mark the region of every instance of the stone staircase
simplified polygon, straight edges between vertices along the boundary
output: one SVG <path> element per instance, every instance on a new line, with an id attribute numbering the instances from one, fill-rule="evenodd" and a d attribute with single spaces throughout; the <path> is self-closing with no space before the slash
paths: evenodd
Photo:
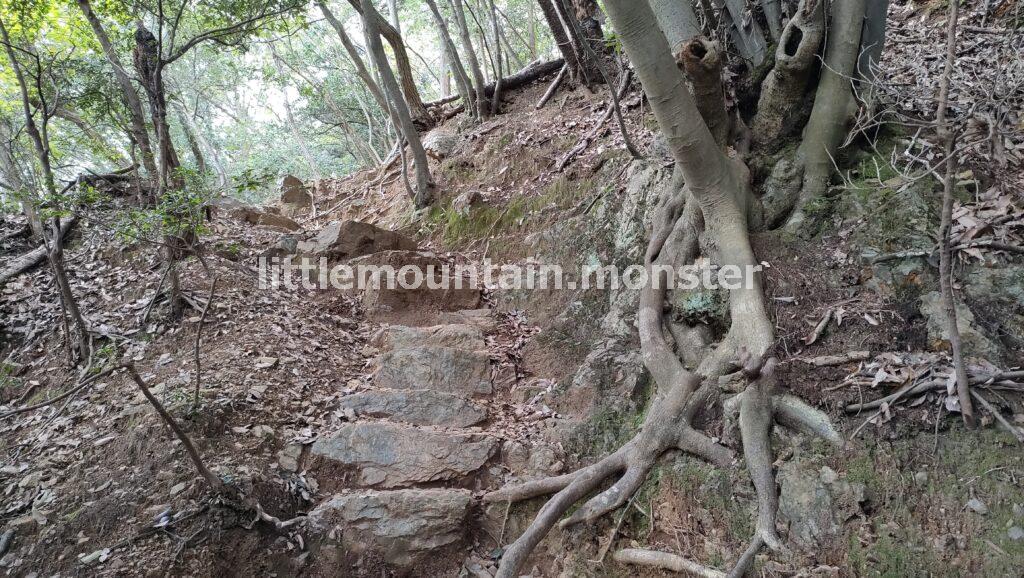
<path id="1" fill-rule="evenodd" d="M 499 455 L 503 439 L 483 431 L 489 415 L 488 401 L 493 393 L 491 366 L 482 328 L 489 318 L 486 310 L 461 310 L 479 304 L 479 290 L 461 290 L 447 297 L 398 288 L 363 296 L 369 315 L 411 321 L 410 325 L 384 325 L 370 344 L 378 349 L 371 388 L 342 398 L 340 408 L 355 419 L 318 438 L 311 448 L 306 462 L 324 490 L 337 492 L 309 513 L 309 529 L 328 538 L 324 547 L 333 551 L 342 565 L 360 564 L 367 554 L 390 568 L 416 568 L 414 575 L 422 575 L 423 563 L 450 569 L 458 567 L 464 556 L 473 505 L 472 492 L 486 486 L 487 470 Z M 363 257 L 364 261 L 396 264 L 428 260 L 427 253 L 388 251 Z M 420 325 L 425 320 L 452 322 L 433 325 Z"/>

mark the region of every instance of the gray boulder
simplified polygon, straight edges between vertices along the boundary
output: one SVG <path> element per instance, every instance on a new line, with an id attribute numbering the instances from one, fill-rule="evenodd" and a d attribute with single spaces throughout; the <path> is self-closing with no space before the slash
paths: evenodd
<path id="1" fill-rule="evenodd" d="M 299 243 L 298 250 L 303 253 L 340 259 L 349 259 L 383 251 L 396 250 L 412 250 L 416 248 L 416 242 L 402 234 L 357 221 L 332 221 L 321 230 L 312 240 Z"/>
<path id="2" fill-rule="evenodd" d="M 362 392 L 343 398 L 340 403 L 341 408 L 353 409 L 358 416 L 383 417 L 415 425 L 443 425 L 453 427 L 468 427 L 483 421 L 487 416 L 486 408 L 456 395 L 428 390 L 382 390 Z"/>
<path id="3" fill-rule="evenodd" d="M 844 522 L 860 513 L 860 504 L 865 500 L 865 488 L 863 484 L 847 482 L 828 467 L 820 468 L 806 460 L 794 459 L 783 464 L 779 469 L 778 482 L 780 487 L 779 502 L 779 520 L 789 525 L 788 539 L 801 548 L 809 551 L 826 547 L 839 536 Z"/>
<path id="4" fill-rule="evenodd" d="M 459 142 L 459 137 L 441 128 L 435 128 L 426 134 L 423 138 L 422 143 L 426 153 L 433 158 L 438 160 L 442 160 L 450 156 Z"/>
<path id="5" fill-rule="evenodd" d="M 390 288 L 382 276 L 381 283 L 367 287 L 363 293 L 362 304 L 366 312 L 372 316 L 388 312 L 416 311 L 425 324 L 437 323 L 435 312 L 454 311 L 478 308 L 481 300 L 481 289 L 472 284 L 473 279 L 467 275 L 459 280 L 455 276 L 458 271 L 434 253 L 423 251 L 391 250 L 378 252 L 351 260 L 349 264 L 353 266 L 374 266 L 383 268 L 390 267 L 396 274 L 396 279 L 400 281 L 403 267 L 416 267 L 423 275 L 425 282 L 413 287 L 408 285 L 413 275 L 405 277 L 407 287 L 395 282 Z"/>
<path id="6" fill-rule="evenodd" d="M 359 492 L 336 495 L 310 512 L 306 523 L 317 533 L 328 534 L 333 530 L 347 552 L 357 555 L 367 551 L 379 552 L 387 563 L 399 566 L 407 566 L 417 563 L 434 554 L 440 548 L 461 543 L 464 539 L 471 496 L 469 490 L 435 489 L 408 489 L 392 491 L 363 490 Z"/>
<path id="7" fill-rule="evenodd" d="M 481 468 L 495 453 L 498 447 L 497 438 L 481 435 L 444 433 L 380 422 L 347 424 L 334 434 L 318 439 L 311 448 L 311 456 L 355 472 L 355 484 L 364 487 L 394 488 L 434 482 L 462 480 Z"/>

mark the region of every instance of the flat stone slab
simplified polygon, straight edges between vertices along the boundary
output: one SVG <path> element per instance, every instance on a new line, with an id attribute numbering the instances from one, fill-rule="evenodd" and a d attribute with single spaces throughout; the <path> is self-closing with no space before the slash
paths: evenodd
<path id="1" fill-rule="evenodd" d="M 425 389 L 461 395 L 467 397 L 491 394 L 493 390 L 490 378 L 490 363 L 488 355 L 484 352 L 445 347 L 424 346 L 396 349 L 386 352 L 377 358 L 378 368 L 374 376 L 374 385 L 387 389 Z"/>
<path id="2" fill-rule="evenodd" d="M 351 408 L 358 416 L 382 417 L 415 425 L 441 425 L 453 427 L 468 427 L 487 419 L 487 411 L 485 407 L 454 394 L 422 389 L 414 390 L 382 390 L 362 392 L 343 398 L 340 403 L 341 408 Z"/>
<path id="3" fill-rule="evenodd" d="M 347 424 L 334 434 L 317 440 L 310 449 L 313 457 L 335 463 L 356 472 L 355 484 L 365 487 L 396 488 L 426 483 L 461 479 L 481 468 L 496 452 L 499 444 L 496 438 L 481 435 L 444 433 L 381 422 Z"/>
<path id="4" fill-rule="evenodd" d="M 470 350 L 481 350 L 485 348 L 485 343 L 482 331 L 478 327 L 462 324 L 447 324 L 424 327 L 413 327 L 398 325 L 391 325 L 381 330 L 377 343 L 381 349 L 396 349 L 420 346 L 449 347 Z"/>
<path id="5" fill-rule="evenodd" d="M 307 525 L 317 533 L 328 534 L 333 530 L 344 548 L 353 554 L 368 551 L 379 552 L 387 563 L 399 566 L 407 566 L 443 547 L 463 542 L 471 497 L 470 490 L 450 489 L 406 489 L 390 491 L 365 490 L 357 492 L 335 495 L 308 514 Z"/>

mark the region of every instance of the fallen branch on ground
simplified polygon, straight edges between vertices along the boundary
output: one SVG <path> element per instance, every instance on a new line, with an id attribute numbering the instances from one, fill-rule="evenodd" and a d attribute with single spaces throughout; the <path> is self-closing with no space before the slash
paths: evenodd
<path id="1" fill-rule="evenodd" d="M 617 90 L 618 94 L 617 96 L 613 94 L 613 99 L 608 105 L 606 110 L 592 129 L 571 149 L 560 159 L 556 166 L 556 171 L 561 172 L 580 154 L 587 149 L 600 133 L 604 125 L 611 117 L 615 110 L 614 103 L 615 99 L 621 99 L 628 88 L 631 76 L 631 72 L 627 69 Z"/>
<path id="2" fill-rule="evenodd" d="M 542 97 L 535 106 L 536 111 L 543 108 L 546 104 L 554 95 L 559 87 L 562 83 L 569 69 L 568 65 L 563 65 L 563 66 Z"/>
<path id="3" fill-rule="evenodd" d="M 47 252 L 45 245 L 40 246 L 16 258 L 4 269 L 0 271 L 0 286 L 3 286 L 8 280 L 29 270 L 41 262 L 46 258 Z M 73 227 L 77 220 L 77 215 L 61 221 L 60 232 L 60 238 L 54 242 L 62 242 L 69 230 Z"/>
<path id="4" fill-rule="evenodd" d="M 870 358 L 870 351 L 852 351 L 844 354 L 836 355 L 827 355 L 810 358 L 797 358 L 797 360 L 807 364 L 819 367 L 836 366 L 854 362 L 864 361 Z"/>

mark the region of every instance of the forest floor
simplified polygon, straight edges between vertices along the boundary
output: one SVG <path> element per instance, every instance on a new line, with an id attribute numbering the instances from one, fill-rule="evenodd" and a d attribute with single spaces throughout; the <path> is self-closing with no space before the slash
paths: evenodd
<path id="1" fill-rule="evenodd" d="M 810 241 L 767 232 L 754 238 L 780 340 L 784 386 L 829 413 L 852 443 L 836 452 L 795 435 L 775 439 L 782 504 L 779 518 L 796 553 L 784 560 L 763 554 L 758 567 L 767 576 L 1015 576 L 1024 562 L 1024 451 L 988 413 L 979 431 L 967 431 L 938 388 L 863 412 L 846 412 L 845 406 L 877 399 L 923 377 L 945 379 L 951 365 L 927 308 L 935 280 L 927 259 L 879 265 L 876 254 L 913 248 L 933 231 L 937 195 L 880 169 L 904 137 L 897 133 L 880 136 L 875 152 L 850 156 L 846 183 L 813 216 L 818 228 Z M 168 322 L 165 302 L 150 303 L 162 280 L 153 245 L 120 241 L 109 221 L 123 199 L 89 209 L 66 249 L 73 286 L 91 325 L 107 339 L 99 345 L 93 369 L 124 352 L 194 441 L 208 466 L 251 490 L 268 512 L 283 519 L 309 511 L 348 482 L 306 459 L 310 443 L 360 419 L 339 405 L 350 395 L 371 390 L 380 331 L 390 325 L 422 325 L 416 311 L 381 321 L 364 311 L 359 295 L 341 291 L 271 291 L 257 289 L 255 262 L 282 234 L 218 215 L 202 239 L 211 249 L 210 270 L 190 259 L 182 272 L 186 293 L 196 305 L 180 324 Z M 215 505 L 176 440 L 127 376 L 113 375 L 57 405 L 0 419 L 0 532 L 15 531 L 0 568 L 9 575 L 383 575 L 394 570 L 371 556 L 341 570 L 317 548 L 326 537 L 300 530 L 280 533 Z M 645 163 L 631 162 L 612 121 L 561 171 L 557 166 L 604 113 L 608 89 L 560 91 L 545 108 L 534 110 L 546 82 L 506 95 L 504 114 L 463 131 L 453 119 L 442 128 L 458 138 L 447 158 L 431 163 L 439 200 L 428 213 L 414 220 L 398 172 L 373 170 L 311 185 L 319 212 L 298 219 L 307 235 L 336 219 L 354 219 L 402 230 L 426 249 L 466 262 L 577 258 L 574 242 L 593 243 L 598 254 L 618 223 L 614 214 L 633 201 L 640 165 L 661 169 L 656 152 Z M 545 455 L 545 471 L 567 471 L 609 450 L 635 432 L 650 384 L 579 387 L 574 378 L 603 343 L 601 317 L 616 306 L 610 296 L 489 291 L 483 297 L 490 311 L 482 327 L 495 391 L 484 403 L 489 417 L 471 431 L 499 439 L 501 448 L 481 472 L 460 485 L 477 495 L 506 481 L 537 473 L 526 456 Z M 538 552 L 534 575 L 659 576 L 611 561 L 607 548 L 633 545 L 672 551 L 723 569 L 745 546 L 753 521 L 754 492 L 742 468 L 725 472 L 677 455 L 663 459 L 629 506 L 588 527 L 549 537 Z M 0 354 L 18 353 L 0 369 L 0 413 L 52 398 L 81 378 L 68 366 L 50 274 L 43 267 L 12 280 L 0 292 Z M 1024 271 L 1019 255 L 964 255 L 963 272 L 989 282 L 961 286 L 979 341 L 970 362 L 979 373 L 1023 365 Z M 1010 140 L 996 171 L 980 151 L 958 215 L 962 232 L 1020 240 L 1024 230 L 1022 142 Z M 502 543 L 521 530 L 540 506 L 537 500 L 516 506 L 474 504 L 465 544 L 407 575 L 490 576 Z M 920 11 L 897 21 L 893 37 L 899 53 L 934 50 L 943 23 Z M 657 150 L 654 121 L 635 87 L 624 100 L 629 131 L 643 151 Z M 5 260 L 30 248 L 11 233 L 24 224 L 9 218 L 2 222 L 0 253 Z M 1024 419 L 1019 393 L 990 398 L 1019 429 Z M 193 410 L 196 334 L 201 328 L 201 406 Z M 979 33 L 970 46 L 981 55 L 1000 34 Z M 200 310 L 214 276 L 218 279 L 206 320 Z M 910 216 L 885 217 L 894 205 L 921 209 Z M 712 302 L 694 309 L 714 322 L 719 314 Z M 718 422 L 708 428 L 727 437 Z"/>

